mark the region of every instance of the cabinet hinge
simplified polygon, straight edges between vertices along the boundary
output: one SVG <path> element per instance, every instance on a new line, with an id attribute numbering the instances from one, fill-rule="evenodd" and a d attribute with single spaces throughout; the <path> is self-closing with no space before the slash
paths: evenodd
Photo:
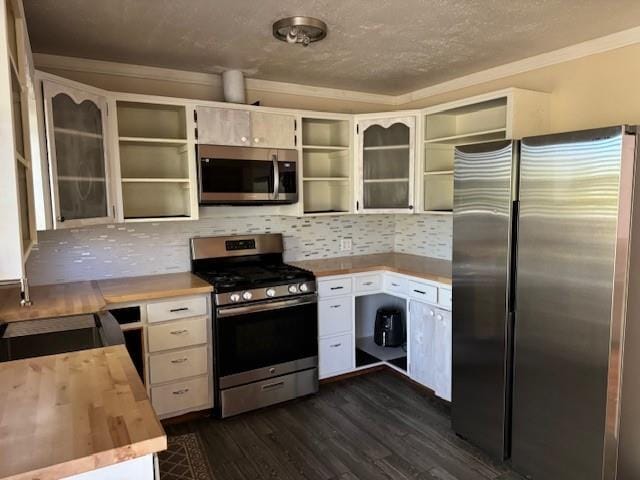
<path id="1" fill-rule="evenodd" d="M 193 113 L 194 117 L 194 122 L 198 123 L 197 122 L 197 111 L 194 109 Z"/>
<path id="2" fill-rule="evenodd" d="M 356 134 L 359 134 L 359 124 L 356 124 Z"/>
<path id="3" fill-rule="evenodd" d="M 356 204 L 356 211 L 359 211 L 359 201 L 357 201 Z"/>
<path id="4" fill-rule="evenodd" d="M 198 128 L 196 128 L 194 130 L 195 138 L 197 141 L 198 137 Z"/>
<path id="5" fill-rule="evenodd" d="M 112 205 L 112 213 L 114 220 L 116 217 L 116 209 L 115 205 Z"/>
<path id="6" fill-rule="evenodd" d="M 294 135 L 294 146 L 297 146 L 297 135 Z"/>
<path id="7" fill-rule="evenodd" d="M 297 131 L 297 119 L 294 119 L 294 131 Z"/>

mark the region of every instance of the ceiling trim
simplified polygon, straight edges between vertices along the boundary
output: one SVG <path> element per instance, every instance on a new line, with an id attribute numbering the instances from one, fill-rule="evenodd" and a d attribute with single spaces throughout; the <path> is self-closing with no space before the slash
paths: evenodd
<path id="1" fill-rule="evenodd" d="M 640 43 L 640 26 L 623 31 L 492 68 L 471 74 L 438 84 L 396 96 L 313 86 L 247 78 L 246 83 L 247 89 L 262 92 L 315 97 L 383 105 L 399 106 L 415 101 L 538 69 L 635 44 Z M 221 75 L 96 60 L 45 54 L 33 53 L 35 68 L 53 68 L 63 70 L 84 72 L 203 85 L 213 88 L 221 88 Z"/>

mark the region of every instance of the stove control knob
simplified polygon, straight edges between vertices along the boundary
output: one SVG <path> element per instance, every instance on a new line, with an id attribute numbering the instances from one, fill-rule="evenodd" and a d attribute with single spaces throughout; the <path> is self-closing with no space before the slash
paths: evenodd
<path id="1" fill-rule="evenodd" d="M 268 288 L 266 291 L 267 298 L 268 297 L 273 297 L 277 294 L 276 293 L 275 289 L 271 288 Z"/>
<path id="2" fill-rule="evenodd" d="M 244 300 L 251 300 L 252 298 L 252 293 L 248 291 L 244 291 L 246 292 L 243 292 L 242 297 Z"/>
<path id="3" fill-rule="evenodd" d="M 231 302 L 236 302 L 240 301 L 240 295 L 236 293 L 232 293 L 234 294 L 231 294 L 229 298 L 230 298 Z"/>
<path id="4" fill-rule="evenodd" d="M 291 294 L 294 294 L 298 292 L 298 288 L 297 285 L 289 285 L 288 290 Z"/>
<path id="5" fill-rule="evenodd" d="M 308 285 L 304 283 L 299 285 L 299 291 L 305 293 L 303 292 L 307 292 L 309 289 Z"/>

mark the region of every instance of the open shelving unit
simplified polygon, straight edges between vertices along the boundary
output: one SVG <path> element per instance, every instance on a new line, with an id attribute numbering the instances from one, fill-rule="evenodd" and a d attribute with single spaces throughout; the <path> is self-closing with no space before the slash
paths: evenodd
<path id="1" fill-rule="evenodd" d="M 123 212 L 125 221 L 134 221 L 144 219 L 176 219 L 192 217 L 192 189 L 196 187 L 192 182 L 185 106 L 117 101 L 118 135 Z"/>
<path id="2" fill-rule="evenodd" d="M 454 160 L 454 146 L 503 139 L 507 138 L 507 95 L 496 98 L 429 113 L 424 116 L 424 139 L 422 183 L 423 201 L 422 209 L 425 213 L 442 214 L 451 214 L 453 207 Z"/>
<path id="3" fill-rule="evenodd" d="M 352 207 L 352 167 L 351 124 L 349 120 L 338 118 L 322 118 L 302 117 L 302 142 L 303 202 L 303 211 L 305 215 L 329 215 L 350 212 Z"/>

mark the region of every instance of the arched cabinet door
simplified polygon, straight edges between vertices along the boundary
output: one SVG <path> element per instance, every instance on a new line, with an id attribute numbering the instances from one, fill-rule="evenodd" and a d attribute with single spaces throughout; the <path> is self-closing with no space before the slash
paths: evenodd
<path id="1" fill-rule="evenodd" d="M 415 117 L 398 117 L 396 118 L 370 119 L 362 120 L 358 123 L 359 139 L 359 180 L 358 211 L 374 213 L 387 212 L 413 212 L 413 199 L 414 183 L 413 179 L 415 148 Z"/>
<path id="2" fill-rule="evenodd" d="M 52 211 L 54 228 L 62 228 L 113 222 L 115 213 L 113 205 L 107 149 L 106 130 L 107 102 L 106 98 L 53 82 L 44 81 L 43 85 L 49 167 L 52 197 Z"/>

